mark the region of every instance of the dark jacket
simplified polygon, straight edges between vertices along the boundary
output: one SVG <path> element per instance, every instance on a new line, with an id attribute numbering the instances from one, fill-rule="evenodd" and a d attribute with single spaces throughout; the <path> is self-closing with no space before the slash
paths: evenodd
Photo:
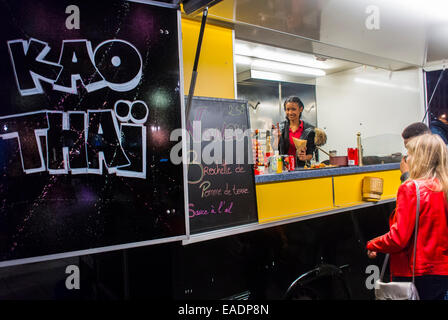
<path id="1" fill-rule="evenodd" d="M 437 119 L 432 121 L 431 122 L 430 129 L 433 134 L 437 134 L 442 138 L 446 145 L 447 143 L 448 145 L 448 125 L 444 124 L 444 123 Z"/>
<path id="2" fill-rule="evenodd" d="M 310 124 L 302 120 L 299 120 L 303 122 L 303 131 L 300 139 L 307 140 L 306 151 L 306 155 L 313 154 L 316 148 L 314 141 L 315 136 L 314 127 Z M 281 129 L 281 135 L 279 141 L 279 154 L 286 155 L 288 152 L 290 144 L 289 141 L 289 129 L 290 129 L 288 120 L 282 122 L 280 129 Z M 298 160 L 296 167 L 303 167 L 306 162 Z"/>
<path id="3" fill-rule="evenodd" d="M 400 177 L 401 182 L 403 183 L 408 179 L 409 179 L 410 174 L 408 170 L 407 172 L 403 172 L 401 176 Z"/>

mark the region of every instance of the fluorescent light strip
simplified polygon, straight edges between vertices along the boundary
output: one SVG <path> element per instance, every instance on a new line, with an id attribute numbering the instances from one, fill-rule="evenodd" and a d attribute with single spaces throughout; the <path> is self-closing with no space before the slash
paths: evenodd
<path id="1" fill-rule="evenodd" d="M 251 65 L 252 68 L 257 69 L 265 69 L 270 71 L 291 73 L 298 74 L 318 76 L 322 76 L 326 75 L 325 71 L 319 69 L 306 67 L 295 65 L 259 59 L 254 59 Z"/>
<path id="2" fill-rule="evenodd" d="M 238 64 L 248 66 L 253 69 L 268 71 L 282 73 L 294 74 L 307 75 L 318 76 L 322 76 L 326 75 L 325 71 L 318 69 L 289 64 L 278 62 L 271 61 L 260 59 L 253 59 L 243 56 L 235 55 L 235 62 Z"/>
<path id="3" fill-rule="evenodd" d="M 263 71 L 252 70 L 251 73 L 251 78 L 258 79 L 276 81 L 284 81 L 284 77 L 280 74 L 271 72 L 267 72 Z"/>
<path id="4" fill-rule="evenodd" d="M 290 53 L 282 49 L 263 47 L 259 45 L 252 45 L 240 42 L 236 42 L 235 45 L 235 54 L 243 56 L 262 59 L 281 62 L 296 65 L 324 69 L 328 69 L 329 67 L 326 63 L 321 61 L 317 61 L 311 56 L 309 57 L 299 53 L 290 52 Z"/>

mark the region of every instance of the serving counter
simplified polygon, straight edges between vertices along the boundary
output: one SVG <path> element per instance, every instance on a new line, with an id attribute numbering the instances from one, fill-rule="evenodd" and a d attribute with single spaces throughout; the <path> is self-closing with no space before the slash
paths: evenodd
<path id="1" fill-rule="evenodd" d="M 350 210 L 360 209 L 395 201 L 397 191 L 400 184 L 400 176 L 399 163 L 388 163 L 388 164 L 333 168 L 311 169 L 306 169 L 278 174 L 267 174 L 255 176 L 258 214 L 258 222 L 214 231 L 191 235 L 189 239 L 183 241 L 184 244 L 188 244 L 261 229 L 334 214 Z M 367 176 L 383 178 L 383 193 L 380 200 L 376 202 L 363 201 L 361 191 L 363 178 Z"/>
<path id="2" fill-rule="evenodd" d="M 265 223 L 325 212 L 345 208 L 349 208 L 370 203 L 362 200 L 362 179 L 367 176 L 383 178 L 383 192 L 380 203 L 386 201 L 394 201 L 400 182 L 400 176 L 399 163 L 390 163 L 388 164 L 333 168 L 305 169 L 279 174 L 271 174 L 259 175 L 255 177 L 259 223 Z"/>

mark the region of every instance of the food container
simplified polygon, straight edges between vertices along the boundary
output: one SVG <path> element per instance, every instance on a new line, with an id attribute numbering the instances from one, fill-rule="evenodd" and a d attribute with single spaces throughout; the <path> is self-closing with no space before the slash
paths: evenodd
<path id="1" fill-rule="evenodd" d="M 278 162 L 278 158 L 279 156 L 278 151 L 275 151 L 274 154 L 274 156 L 271 156 L 269 159 L 269 165 L 270 169 L 269 172 L 272 173 L 276 173 L 277 171 Z"/>
<path id="2" fill-rule="evenodd" d="M 282 155 L 283 167 L 283 171 L 289 171 L 290 166 L 289 161 L 289 155 L 284 155 L 283 157 Z"/>
<path id="3" fill-rule="evenodd" d="M 358 149 L 356 148 L 349 148 L 347 149 L 348 165 L 351 166 L 356 166 L 359 164 L 358 159 Z"/>
<path id="4" fill-rule="evenodd" d="M 293 138 L 293 142 L 294 142 L 297 153 L 299 153 L 304 150 L 306 149 L 307 141 L 307 140 L 302 139 L 298 139 L 294 137 Z"/>
<path id="5" fill-rule="evenodd" d="M 346 156 L 330 156 L 329 164 L 332 165 L 343 166 L 347 166 L 348 164 L 348 157 Z"/>
<path id="6" fill-rule="evenodd" d="M 276 158 L 277 162 L 277 169 L 276 173 L 282 173 L 283 171 L 283 161 L 281 156 L 277 156 Z"/>
<path id="7" fill-rule="evenodd" d="M 289 155 L 289 171 L 294 171 L 295 169 L 295 156 L 293 155 Z"/>
<path id="8" fill-rule="evenodd" d="M 321 148 L 320 147 L 316 147 L 320 150 L 329 156 L 329 163 L 330 165 L 343 166 L 347 166 L 348 164 L 348 157 L 346 156 L 336 156 L 337 152 L 337 151 L 334 150 L 327 152 Z"/>
<path id="9" fill-rule="evenodd" d="M 379 201 L 383 192 L 383 179 L 381 178 L 367 176 L 363 178 L 362 183 L 362 197 L 363 201 Z"/>

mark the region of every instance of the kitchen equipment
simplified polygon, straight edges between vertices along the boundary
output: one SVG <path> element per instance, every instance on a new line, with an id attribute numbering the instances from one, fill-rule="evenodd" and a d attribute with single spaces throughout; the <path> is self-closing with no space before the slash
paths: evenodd
<path id="1" fill-rule="evenodd" d="M 347 166 L 348 164 L 348 157 L 346 156 L 336 156 L 336 151 L 330 151 L 330 153 L 327 152 L 319 147 L 316 148 L 318 149 L 329 156 L 329 164 L 332 165 L 343 166 Z"/>
<path id="2" fill-rule="evenodd" d="M 330 158 L 330 165 L 345 166 L 349 165 L 348 164 L 348 157 L 346 156 L 335 156 Z"/>

